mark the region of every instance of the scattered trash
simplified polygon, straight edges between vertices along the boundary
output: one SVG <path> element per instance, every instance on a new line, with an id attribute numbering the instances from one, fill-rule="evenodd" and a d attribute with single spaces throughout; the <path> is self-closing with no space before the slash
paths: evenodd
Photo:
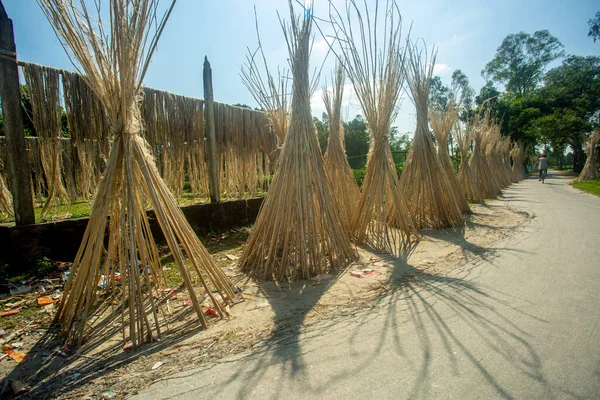
<path id="1" fill-rule="evenodd" d="M 379 271 L 370 269 L 371 270 L 364 270 L 363 272 L 363 276 L 376 276 L 382 274 Z"/>
<path id="2" fill-rule="evenodd" d="M 243 291 L 243 289 L 241 287 L 230 284 L 230 286 L 233 292 L 236 293 L 242 293 Z"/>
<path id="3" fill-rule="evenodd" d="M 237 256 L 230 254 L 226 254 L 226 257 L 230 260 L 234 261 L 239 259 L 239 256 Z"/>
<path id="4" fill-rule="evenodd" d="M 128 342 L 124 345 L 123 349 L 124 351 L 128 351 L 133 349 L 133 345 L 132 342 Z"/>
<path id="5" fill-rule="evenodd" d="M 373 264 L 374 267 L 389 267 L 392 265 L 388 262 L 382 261 L 378 261 Z"/>
<path id="6" fill-rule="evenodd" d="M 16 314 L 20 312 L 21 310 L 20 308 L 16 308 L 16 309 L 9 310 L 0 312 L 0 317 L 2 317 Z"/>
<path id="7" fill-rule="evenodd" d="M 23 299 L 12 303 L 6 303 L 5 306 L 6 309 L 11 309 L 19 307 L 26 304 L 27 303 L 27 299 Z"/>
<path id="8" fill-rule="evenodd" d="M 363 278 L 364 276 L 363 272 L 361 271 L 352 271 L 351 274 L 351 276 L 359 278 Z"/>
<path id="9" fill-rule="evenodd" d="M 21 379 L 23 378 L 19 378 L 15 380 L 10 380 L 11 387 L 15 395 L 21 394 L 29 389 L 28 385 Z"/>
<path id="10" fill-rule="evenodd" d="M 68 279 L 70 275 L 71 271 L 69 270 L 67 271 L 66 271 L 61 274 L 61 278 L 63 282 L 66 282 Z"/>
<path id="11" fill-rule="evenodd" d="M 7 354 L 10 358 L 14 360 L 15 362 L 20 363 L 26 359 L 26 354 L 16 350 L 12 350 L 12 346 L 6 344 L 2 346 L 2 351 Z"/>
<path id="12" fill-rule="evenodd" d="M 44 306 L 43 307 L 43 312 L 45 312 L 49 314 L 53 314 L 56 308 L 54 303 L 50 303 L 52 304 L 48 304 Z"/>
<path id="13" fill-rule="evenodd" d="M 18 349 L 22 347 L 23 347 L 24 343 L 22 342 L 16 342 L 9 345 L 14 349 Z"/>
<path id="14" fill-rule="evenodd" d="M 151 369 L 154 370 L 155 370 L 161 367 L 164 363 L 164 362 L 159 361 L 157 362 L 153 365 Z"/>
<path id="15" fill-rule="evenodd" d="M 214 316 L 218 316 L 218 313 L 214 308 L 210 307 L 205 311 L 205 314 Z"/>
<path id="16" fill-rule="evenodd" d="M 55 299 L 50 296 L 42 296 L 37 299 L 37 302 L 39 306 L 44 306 L 55 303 L 59 301 L 59 298 Z"/>
<path id="17" fill-rule="evenodd" d="M 102 399 L 106 400 L 115 398 L 116 397 L 116 393 L 111 390 L 107 390 L 107 391 L 101 393 Z"/>
<path id="18" fill-rule="evenodd" d="M 28 284 L 24 284 L 10 289 L 10 293 L 12 296 L 16 295 L 23 294 L 31 292 L 32 288 L 32 286 Z"/>
<path id="19" fill-rule="evenodd" d="M 5 329 L 0 328 L 0 338 L 3 338 L 6 334 L 7 333 L 3 330 Z"/>
<path id="20" fill-rule="evenodd" d="M 192 303 L 190 299 L 187 299 L 183 301 L 182 304 L 183 307 L 188 307 L 192 305 Z"/>
<path id="21" fill-rule="evenodd" d="M 70 356 L 75 353 L 67 347 L 63 347 L 62 349 L 57 349 L 55 353 L 57 355 L 61 357 L 66 358 L 70 357 Z"/>
<path id="22" fill-rule="evenodd" d="M 239 297 L 234 300 L 233 305 L 235 305 L 241 303 L 245 301 L 245 299 L 241 297 Z"/>

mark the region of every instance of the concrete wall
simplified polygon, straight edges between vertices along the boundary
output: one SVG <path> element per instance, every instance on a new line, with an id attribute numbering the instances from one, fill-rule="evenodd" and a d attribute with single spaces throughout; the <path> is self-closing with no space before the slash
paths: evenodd
<path id="1" fill-rule="evenodd" d="M 88 222 L 88 218 L 74 219 L 23 226 L 0 226 L 0 262 L 8 263 L 12 265 L 30 262 L 46 256 L 53 260 L 72 261 L 76 255 Z M 198 235 L 204 235 L 209 232 L 223 230 L 248 225 L 254 223 L 263 200 L 263 198 L 255 198 L 251 199 L 224 202 L 217 204 L 208 204 L 194 205 L 182 207 L 183 212 L 191 226 Z M 153 235 L 158 242 L 163 241 L 164 237 L 153 212 L 148 211 Z"/>

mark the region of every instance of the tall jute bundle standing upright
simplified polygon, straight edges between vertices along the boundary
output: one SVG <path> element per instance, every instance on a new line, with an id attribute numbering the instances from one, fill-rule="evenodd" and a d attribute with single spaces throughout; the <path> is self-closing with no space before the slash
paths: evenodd
<path id="1" fill-rule="evenodd" d="M 472 131 L 469 126 L 464 126 L 458 122 L 455 125 L 454 130 L 457 139 L 457 143 L 461 154 L 461 161 L 457 178 L 463 194 L 464 194 L 466 199 L 471 202 L 478 202 L 484 200 L 477 188 L 476 184 L 477 180 L 474 175 L 476 172 L 471 169 L 469 163 L 469 154 L 473 140 L 473 136 Z"/>
<path id="2" fill-rule="evenodd" d="M 398 179 L 389 143 L 391 126 L 399 110 L 399 99 L 405 77 L 404 71 L 405 53 L 401 38 L 402 19 L 395 0 L 387 2 L 386 9 L 382 10 L 376 0 L 374 11 L 370 11 L 365 3 L 365 9 L 361 10 L 354 0 L 347 0 L 345 17 L 331 4 L 330 18 L 340 48 L 338 56 L 351 82 L 367 121 L 371 142 L 360 199 L 351 226 L 352 235 L 357 243 L 365 243 L 376 249 L 395 254 L 402 252 L 411 242 L 413 237 L 419 235 L 419 231 L 398 186 Z"/>
<path id="3" fill-rule="evenodd" d="M 472 155 L 469 161 L 469 165 L 474 177 L 475 187 L 481 198 L 492 198 L 499 194 L 501 190 L 496 184 L 489 164 L 486 159 L 484 152 L 484 137 L 489 127 L 489 115 L 476 115 L 471 126 L 474 141 L 473 146 Z"/>
<path id="4" fill-rule="evenodd" d="M 192 305 L 202 325 L 207 326 L 201 304 L 192 284 L 193 272 L 221 317 L 225 311 L 212 292 L 217 292 L 228 302 L 232 301 L 233 295 L 229 282 L 197 238 L 155 167 L 146 142 L 141 136 L 140 110 L 138 105 L 141 83 L 158 40 L 175 2 L 173 1 L 162 19 L 157 15 L 158 0 L 111 0 L 110 5 L 110 27 L 104 25 L 99 8 L 96 15 L 89 14 L 84 0 L 76 7 L 71 0 L 38 0 L 70 57 L 80 64 L 87 82 L 106 110 L 113 141 L 107 166 L 98 188 L 82 243 L 74 261 L 56 317 L 64 341 L 75 341 L 79 344 L 90 331 L 88 323 L 96 308 L 98 299 L 97 288 L 102 274 L 106 280 L 112 304 L 119 304 L 115 311 L 121 313 L 123 340 L 129 340 L 135 346 L 151 340 L 154 333 L 160 335 L 160 325 L 158 309 L 161 299 L 154 299 L 153 287 L 164 281 L 158 253 L 145 209 L 146 201 L 149 200 L 189 294 Z M 115 275 L 120 272 L 121 287 L 115 287 Z M 104 248 L 105 232 L 108 224 L 108 248 Z M 189 259 L 190 270 L 184 260 L 185 254 Z"/>
<path id="5" fill-rule="evenodd" d="M 344 72 L 343 68 L 340 64 L 337 68 L 331 92 L 326 88 L 323 89 L 323 99 L 328 116 L 329 126 L 329 132 L 328 145 L 324 157 L 326 169 L 332 184 L 335 196 L 340 203 L 342 213 L 341 216 L 346 219 L 346 224 L 349 227 L 355 213 L 358 202 L 360 198 L 360 192 L 346 156 L 344 140 L 344 129 L 341 117 L 341 112 L 344 82 Z"/>
<path id="6" fill-rule="evenodd" d="M 461 206 L 464 199 L 453 187 L 448 174 L 444 171 L 436 152 L 428 124 L 428 99 L 431 79 L 437 51 L 432 51 L 431 57 L 428 59 L 426 50 L 420 49 L 415 45 L 409 48 L 409 76 L 408 80 L 413 102 L 416 108 L 417 116 L 417 124 L 412 144 L 405 167 L 400 178 L 400 186 L 420 227 L 430 227 L 434 228 L 453 227 L 464 224 L 463 210 Z"/>
<path id="7" fill-rule="evenodd" d="M 450 183 L 449 188 L 455 191 L 455 196 L 463 213 L 470 213 L 470 209 L 465 195 L 462 190 L 454 171 L 448 150 L 448 138 L 458 116 L 459 109 L 456 105 L 454 101 L 451 101 L 446 112 L 431 113 L 430 118 L 431 126 L 436 137 L 438 158 L 442 168 L 446 174 Z"/>
<path id="8" fill-rule="evenodd" d="M 597 148 L 600 141 L 600 130 L 596 130 L 589 138 L 585 148 L 587 155 L 587 159 L 583 169 L 580 174 L 577 178 L 577 180 L 587 180 L 596 179 L 600 178 L 600 171 L 598 170 L 597 153 Z"/>
<path id="9" fill-rule="evenodd" d="M 262 279 L 307 278 L 327 272 L 331 268 L 342 267 L 357 257 L 346 230 L 343 225 L 339 207 L 326 172 L 311 113 L 310 102 L 311 89 L 308 70 L 312 17 L 308 9 L 302 22 L 295 18 L 291 0 L 289 4 L 292 19 L 289 27 L 283 26 L 290 56 L 293 79 L 293 88 L 290 123 L 275 175 L 260 211 L 254 228 L 240 262 L 243 269 Z"/>
<path id="10" fill-rule="evenodd" d="M 511 151 L 511 157 L 513 162 L 512 167 L 513 175 L 517 182 L 521 181 L 525 178 L 526 174 L 524 168 L 525 151 L 524 144 L 520 142 L 514 142 Z"/>

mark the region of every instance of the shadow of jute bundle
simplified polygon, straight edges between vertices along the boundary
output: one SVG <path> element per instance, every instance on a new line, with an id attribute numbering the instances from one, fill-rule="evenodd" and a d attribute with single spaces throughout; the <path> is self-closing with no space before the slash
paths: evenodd
<path id="1" fill-rule="evenodd" d="M 400 95 L 405 77 L 403 68 L 405 59 L 405 50 L 402 45 L 401 32 L 401 16 L 395 1 L 388 2 L 385 10 L 380 10 L 378 0 L 375 6 L 375 12 L 360 9 L 354 0 L 347 0 L 346 5 L 346 15 L 342 16 L 332 4 L 330 16 L 339 48 L 338 58 L 344 67 L 356 94 L 366 119 L 371 141 L 366 167 L 366 175 L 362 186 L 360 200 L 351 225 L 351 230 L 354 240 L 359 244 L 365 243 L 376 249 L 398 255 L 409 246 L 414 236 L 418 236 L 419 232 L 399 189 L 397 175 L 389 144 L 391 125 L 398 112 Z M 350 19 L 356 28 L 351 28 L 348 24 Z M 383 28 L 377 30 L 378 23 Z M 379 48 L 378 43 L 384 47 Z"/>
<path id="2" fill-rule="evenodd" d="M 406 198 L 412 213 L 421 228 L 428 227 L 434 228 L 455 227 L 465 223 L 461 206 L 464 199 L 452 186 L 448 173 L 444 171 L 436 152 L 428 124 L 428 99 L 432 74 L 437 51 L 433 50 L 428 61 L 426 49 L 422 50 L 413 45 L 409 50 L 409 76 L 408 80 L 413 102 L 416 108 L 417 118 L 416 130 L 406 164 L 400 178 L 400 186 Z"/>
<path id="3" fill-rule="evenodd" d="M 458 145 L 461 155 L 461 161 L 457 178 L 462 191 L 469 202 L 479 202 L 483 200 L 483 198 L 477 188 L 477 179 L 475 176 L 476 171 L 474 171 L 470 168 L 469 161 L 469 154 L 473 140 L 473 136 L 472 131 L 469 126 L 463 126 L 459 121 L 455 125 L 454 131 L 456 135 Z"/>
<path id="4" fill-rule="evenodd" d="M 327 88 L 323 88 L 323 99 L 327 112 L 329 124 L 329 134 L 327 150 L 324 157 L 326 169 L 332 184 L 336 199 L 340 202 L 341 212 L 341 217 L 346 219 L 349 227 L 357 208 L 356 207 L 360 198 L 360 192 L 346 156 L 344 140 L 344 130 L 341 118 L 341 112 L 344 83 L 344 71 L 341 65 L 336 68 L 336 73 L 331 93 Z"/>
<path id="5" fill-rule="evenodd" d="M 453 127 L 458 116 L 458 108 L 452 100 L 446 111 L 438 113 L 431 113 L 430 118 L 433 131 L 436 137 L 437 143 L 438 157 L 442 168 L 446 174 L 450 184 L 449 188 L 455 191 L 455 196 L 463 213 L 470 213 L 470 209 L 465 195 L 462 190 L 454 171 L 448 150 L 448 137 Z"/>
<path id="6" fill-rule="evenodd" d="M 577 178 L 577 180 L 587 180 L 596 179 L 600 178 L 600 171 L 598 170 L 597 153 L 597 147 L 600 140 L 600 130 L 596 130 L 589 138 L 585 148 L 587 155 L 587 159 L 583 169 L 580 174 Z"/>
<path id="7" fill-rule="evenodd" d="M 61 175 L 62 155 L 60 143 L 61 135 L 61 116 L 59 82 L 60 75 L 58 70 L 34 64 L 26 64 L 22 69 L 30 96 L 32 108 L 33 121 L 38 137 L 41 164 L 46 182 L 47 196 L 42 208 L 41 216 L 44 220 L 52 207 L 66 204 L 70 204 L 70 199 Z M 66 217 L 69 215 L 62 215 L 59 217 Z"/>
<path id="8" fill-rule="evenodd" d="M 199 298 L 193 287 L 193 272 L 219 314 L 224 317 L 225 309 L 212 292 L 218 292 L 226 302 L 232 302 L 234 296 L 227 278 L 211 258 L 187 222 L 176 201 L 157 171 L 145 140 L 141 136 L 139 100 L 140 86 L 161 33 L 173 7 L 173 1 L 161 20 L 157 14 L 158 0 L 114 0 L 110 2 L 110 28 L 104 25 L 99 11 L 92 17 L 87 11 L 84 0 L 76 8 L 71 0 L 38 0 L 72 60 L 80 65 L 86 81 L 106 110 L 113 140 L 106 169 L 99 184 L 86 230 L 56 315 L 63 341 L 80 343 L 88 335 L 93 336 L 94 330 L 88 323 L 99 306 L 98 285 L 104 278 L 109 304 L 116 305 L 114 312 L 121 315 L 123 341 L 135 345 L 152 340 L 153 334 L 160 335 L 159 305 L 164 295 L 152 289 L 165 281 L 158 253 L 145 209 L 146 200 L 150 202 L 190 297 L 191 303 L 202 325 L 207 326 Z M 104 248 L 105 234 L 108 226 L 108 247 Z M 114 282 L 120 272 L 120 287 Z M 168 310 L 161 310 L 160 316 L 165 316 Z M 186 266 L 185 255 L 189 258 Z"/>
<path id="9" fill-rule="evenodd" d="M 327 272 L 331 268 L 342 268 L 357 257 L 342 221 L 338 204 L 325 170 L 324 162 L 318 142 L 310 108 L 311 87 L 308 74 L 310 39 L 312 19 L 309 13 L 301 22 L 295 18 L 292 5 L 290 0 L 291 27 L 283 26 L 290 55 L 293 85 L 290 123 L 275 175 L 260 211 L 254 228 L 240 262 L 242 269 L 260 278 L 278 280 L 300 278 L 306 279 Z"/>

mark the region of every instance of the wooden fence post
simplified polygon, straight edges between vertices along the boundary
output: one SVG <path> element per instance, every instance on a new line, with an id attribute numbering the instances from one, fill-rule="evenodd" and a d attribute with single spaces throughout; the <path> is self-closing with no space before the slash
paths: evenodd
<path id="1" fill-rule="evenodd" d="M 21 107 L 20 87 L 12 21 L 9 19 L 1 0 L 0 1 L 0 96 L 2 100 L 2 108 L 7 151 L 7 158 L 10 186 L 13 198 L 15 219 L 16 225 L 26 225 L 35 223 L 29 166 L 25 143 Z"/>
<path id="2" fill-rule="evenodd" d="M 208 144 L 208 160 L 207 164 L 209 171 L 209 184 L 211 203 L 220 203 L 220 191 L 218 175 L 218 162 L 216 140 L 214 114 L 212 75 L 210 64 L 206 56 L 205 56 L 203 72 L 204 92 L 205 116 L 206 131 Z"/>

